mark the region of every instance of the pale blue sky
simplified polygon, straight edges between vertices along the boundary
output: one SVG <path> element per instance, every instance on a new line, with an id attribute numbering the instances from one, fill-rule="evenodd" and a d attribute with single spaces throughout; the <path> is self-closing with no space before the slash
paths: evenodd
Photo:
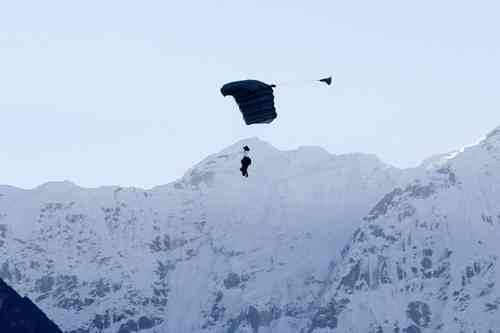
<path id="1" fill-rule="evenodd" d="M 333 153 L 370 152 L 397 166 L 413 166 L 430 155 L 455 149 L 474 141 L 500 123 L 500 105 L 498 91 L 500 76 L 499 1 L 225 1 L 24 1 L 0 1 L 0 183 L 30 188 L 47 181 L 67 179 L 86 187 L 115 184 L 148 187 L 169 182 L 179 177 L 197 161 L 243 138 L 257 136 L 281 149 L 292 149 L 302 145 L 320 145 Z M 276 91 L 279 118 L 269 126 L 245 126 L 233 99 L 220 96 L 219 88 L 227 81 L 252 78 L 272 83 L 319 78 L 331 74 L 337 78 L 335 88 L 318 85 L 284 87 Z"/>

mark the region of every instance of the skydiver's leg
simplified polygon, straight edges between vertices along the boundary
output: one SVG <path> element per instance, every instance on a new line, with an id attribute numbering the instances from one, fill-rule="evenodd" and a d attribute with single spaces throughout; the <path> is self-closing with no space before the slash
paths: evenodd
<path id="1" fill-rule="evenodd" d="M 242 173 L 242 176 L 248 177 L 248 175 L 247 171 L 248 165 L 245 163 L 243 163 L 241 169 L 240 169 Z"/>

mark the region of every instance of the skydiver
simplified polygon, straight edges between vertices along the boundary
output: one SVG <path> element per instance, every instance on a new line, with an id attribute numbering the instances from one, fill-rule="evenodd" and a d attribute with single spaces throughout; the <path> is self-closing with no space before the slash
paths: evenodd
<path id="1" fill-rule="evenodd" d="M 241 166 L 240 170 L 242 174 L 242 176 L 247 177 L 248 177 L 248 172 L 247 170 L 249 166 L 250 166 L 252 161 L 248 155 L 249 150 L 250 151 L 249 147 L 245 145 L 243 148 L 243 154 L 244 156 L 241 161 Z"/>

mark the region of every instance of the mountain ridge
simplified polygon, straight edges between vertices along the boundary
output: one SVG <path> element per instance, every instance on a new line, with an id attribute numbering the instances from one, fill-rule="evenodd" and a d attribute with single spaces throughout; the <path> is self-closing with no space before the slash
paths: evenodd
<path id="1" fill-rule="evenodd" d="M 0 276 L 32 299 L 69 333 L 183 332 L 332 332 L 339 329 L 349 332 L 444 332 L 445 328 L 471 332 L 484 329 L 488 325 L 498 328 L 494 319 L 497 303 L 494 288 L 486 285 L 499 283 L 495 268 L 486 269 L 500 253 L 492 240 L 497 236 L 500 210 L 494 199 L 499 195 L 500 146 L 495 129 L 485 140 L 431 166 L 402 169 L 389 166 L 372 155 L 358 154 L 333 155 L 318 147 L 305 147 L 290 151 L 281 151 L 255 138 L 237 143 L 203 159 L 176 181 L 147 190 L 133 187 L 111 186 L 87 189 L 68 183 L 50 183 L 32 190 L 18 190 L 0 186 L 0 259 Z M 248 179 L 242 178 L 239 169 L 241 144 L 252 142 L 251 153 L 255 156 Z M 456 298 L 453 291 L 480 303 L 467 302 L 479 321 L 466 322 L 459 310 L 466 302 L 446 302 L 438 297 Z M 486 287 L 475 293 L 466 288 L 445 288 L 464 277 Z M 402 309 L 385 311 L 370 300 L 376 294 L 390 310 L 390 301 L 395 298 Z M 453 212 L 465 208 L 468 221 Z M 453 215 L 460 227 L 445 222 Z M 471 245 L 465 242 L 475 233 L 479 233 Z M 477 256 L 491 259 L 478 262 L 469 255 Z M 436 310 L 441 304 L 448 314 L 439 314 Z M 477 296 L 485 289 L 490 297 Z M 455 241 L 469 247 L 453 245 Z M 384 290 L 392 290 L 390 298 Z"/>
<path id="2" fill-rule="evenodd" d="M 218 153 L 211 154 L 197 163 L 185 173 L 183 177 L 193 168 L 214 156 L 230 152 L 234 154 L 239 153 L 244 145 L 263 147 L 282 153 L 292 153 L 307 150 L 313 150 L 322 152 L 325 156 L 341 158 L 358 157 L 371 158 L 391 168 L 402 170 L 409 170 L 421 167 L 425 165 L 432 164 L 433 160 L 438 160 L 442 158 L 451 158 L 459 152 L 469 147 L 472 147 L 492 138 L 495 138 L 500 135 L 500 126 L 497 126 L 486 135 L 481 138 L 474 143 L 466 146 L 459 150 L 451 151 L 447 153 L 437 154 L 423 159 L 421 163 L 415 167 L 396 167 L 382 160 L 376 154 L 363 152 L 356 152 L 337 154 L 327 151 L 324 147 L 313 145 L 301 145 L 294 149 L 282 150 L 277 149 L 268 142 L 256 137 L 250 137 L 240 140 L 233 144 L 221 149 Z M 156 185 L 150 188 L 131 185 L 124 186 L 122 185 L 105 185 L 90 187 L 80 185 L 70 180 L 55 180 L 42 183 L 31 188 L 23 188 L 7 184 L 0 184 L 0 189 L 10 188 L 13 190 L 19 190 L 26 191 L 54 187 L 60 187 L 64 186 L 68 188 L 77 187 L 81 189 L 94 190 L 106 188 L 130 188 L 140 190 L 149 191 L 159 187 L 167 186 L 179 180 L 177 179 L 164 184 Z"/>

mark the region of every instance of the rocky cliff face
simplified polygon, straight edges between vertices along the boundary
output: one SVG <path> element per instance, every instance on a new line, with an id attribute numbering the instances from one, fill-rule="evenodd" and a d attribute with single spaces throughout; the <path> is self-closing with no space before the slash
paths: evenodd
<path id="1" fill-rule="evenodd" d="M 318 148 L 306 147 L 294 151 L 282 152 L 256 139 L 241 142 L 209 157 L 191 169 L 179 181 L 149 190 L 113 187 L 84 189 L 67 182 L 46 184 L 31 191 L 0 186 L 0 277 L 31 298 L 67 332 L 364 332 L 500 332 L 497 308 L 500 299 L 495 287 L 499 281 L 496 264 L 500 249 L 495 243 L 500 231 L 500 135 L 495 131 L 479 144 L 411 170 L 401 170 L 387 166 L 369 154 L 332 155 Z M 244 143 L 252 147 L 253 161 L 248 180 L 239 174 L 240 149 Z"/>
<path id="2" fill-rule="evenodd" d="M 450 155 L 405 186 L 397 187 L 383 197 L 366 216 L 362 225 L 354 234 L 350 243 L 343 251 L 342 259 L 332 273 L 333 277 L 308 330 L 326 332 L 334 331 L 347 332 L 500 332 L 500 293 L 498 287 L 500 276 L 498 269 L 500 226 L 500 131 L 496 130 L 480 143 Z"/>
<path id="3" fill-rule="evenodd" d="M 0 279 L 0 331 L 3 333 L 62 333 L 62 331 L 51 321 L 47 318 L 45 314 L 34 305 L 29 298 L 20 296 L 11 288 Z"/>

